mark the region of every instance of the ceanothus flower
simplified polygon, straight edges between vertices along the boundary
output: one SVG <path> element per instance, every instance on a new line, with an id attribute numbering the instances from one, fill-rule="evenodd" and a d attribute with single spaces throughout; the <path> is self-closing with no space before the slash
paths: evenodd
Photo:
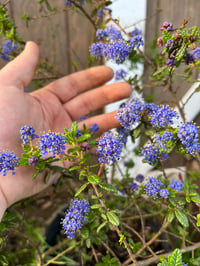
<path id="1" fill-rule="evenodd" d="M 66 141 L 65 137 L 57 133 L 51 132 L 47 132 L 49 133 L 45 133 L 41 136 L 39 146 L 39 150 L 41 151 L 41 155 L 44 156 L 46 156 L 50 152 L 52 157 L 56 155 L 63 154 L 64 154 L 65 150 L 66 146 L 65 148 Z"/>
<path id="2" fill-rule="evenodd" d="M 169 187 L 177 191 L 178 192 L 183 189 L 184 185 L 183 184 L 180 180 L 176 180 L 172 179 L 169 185 Z"/>
<path id="3" fill-rule="evenodd" d="M 135 27 L 135 29 L 127 34 L 131 37 L 134 37 L 138 35 L 142 36 L 142 31 Z"/>
<path id="4" fill-rule="evenodd" d="M 139 173 L 136 177 L 136 181 L 142 183 L 144 180 L 144 175 L 140 174 Z"/>
<path id="5" fill-rule="evenodd" d="M 163 185 L 163 182 L 153 177 L 150 177 L 148 180 L 148 181 L 145 186 L 145 188 L 147 196 L 154 198 L 154 199 L 158 197 L 158 194 L 160 190 Z"/>
<path id="6" fill-rule="evenodd" d="M 2 48 L 0 56 L 3 60 L 8 61 L 10 60 L 10 57 L 9 57 L 12 53 L 12 52 L 17 50 L 18 48 L 18 46 L 11 41 L 10 40 L 6 40 L 2 45 Z"/>
<path id="7" fill-rule="evenodd" d="M 199 60 L 200 60 L 200 48 L 199 47 L 197 48 L 196 49 L 192 51 L 192 55 Z"/>
<path id="8" fill-rule="evenodd" d="M 177 135 L 179 138 L 183 146 L 189 154 L 193 155 L 195 151 L 199 150 L 199 146 L 198 139 L 199 137 L 198 132 L 198 128 L 191 122 L 187 122 L 186 124 L 182 123 L 178 130 Z"/>
<path id="9" fill-rule="evenodd" d="M 134 182 L 130 182 L 129 185 L 129 186 L 132 192 L 133 191 L 136 190 L 134 191 L 138 190 L 138 184 Z"/>
<path id="10" fill-rule="evenodd" d="M 156 139 L 155 140 L 155 141 L 159 147 L 163 150 L 167 150 L 167 142 L 171 140 L 172 141 L 174 141 L 173 133 L 174 132 L 166 131 L 162 134 L 158 135 Z"/>
<path id="11" fill-rule="evenodd" d="M 160 157 L 160 151 L 158 146 L 154 144 L 148 144 L 144 146 L 141 152 L 141 155 L 144 156 L 144 160 L 148 162 L 148 163 L 152 165 L 157 162 L 159 157 Z"/>
<path id="12" fill-rule="evenodd" d="M 61 223 L 62 223 L 65 233 L 69 239 L 71 239 L 75 237 L 75 233 L 80 230 L 83 224 L 87 221 L 86 216 L 90 208 L 89 206 L 89 202 L 87 200 L 83 200 L 75 199 L 71 202 L 70 209 L 66 212 L 65 217 Z"/>
<path id="13" fill-rule="evenodd" d="M 98 124 L 94 123 L 95 124 L 91 124 L 93 125 L 89 128 L 92 133 L 94 133 L 98 131 L 99 129 L 99 128 Z"/>
<path id="14" fill-rule="evenodd" d="M 28 126 L 27 125 L 23 126 L 20 130 L 21 138 L 23 142 L 24 145 L 28 144 L 30 141 L 31 140 L 36 139 L 34 138 L 39 138 L 39 136 L 35 134 L 35 130 L 32 126 Z"/>
<path id="15" fill-rule="evenodd" d="M 98 159 L 99 163 L 104 163 L 111 164 L 111 163 L 120 159 L 120 155 L 122 150 L 122 144 L 121 139 L 118 133 L 109 131 L 105 133 L 104 133 L 97 142 L 97 149 L 96 154 L 97 154 L 99 158 Z"/>
<path id="16" fill-rule="evenodd" d="M 183 58 L 185 61 L 186 65 L 187 65 L 191 64 L 195 62 L 195 56 L 194 55 L 190 53 L 186 53 L 186 54 Z"/>
<path id="17" fill-rule="evenodd" d="M 119 137 L 121 138 L 121 142 L 124 144 L 126 144 L 127 140 L 127 138 L 130 134 L 130 131 L 125 128 L 121 126 L 122 127 L 118 127 L 117 130 L 118 134 L 119 132 Z"/>
<path id="18" fill-rule="evenodd" d="M 130 39 L 130 46 L 132 49 L 136 47 L 137 48 L 138 48 L 142 45 L 144 45 L 143 38 L 142 40 L 142 35 L 138 35 L 134 36 L 134 37 Z"/>
<path id="19" fill-rule="evenodd" d="M 173 119 L 178 117 L 176 111 L 171 108 L 167 106 L 161 105 L 160 107 L 159 105 L 157 109 L 156 107 L 156 110 L 150 113 L 149 114 L 149 120 L 152 126 L 154 127 L 161 128 L 173 124 Z"/>
<path id="20" fill-rule="evenodd" d="M 126 104 L 125 107 L 121 108 L 117 111 L 116 118 L 119 123 L 124 127 L 129 130 L 132 129 L 133 126 L 140 122 L 142 117 L 142 113 L 145 109 L 146 108 L 145 104 L 143 100 L 135 99 L 137 98 L 132 98 L 129 103 Z"/>
<path id="21" fill-rule="evenodd" d="M 119 40 L 112 40 L 112 41 L 108 43 L 103 45 L 102 50 L 102 55 L 107 58 L 111 60 L 112 60 L 118 64 L 119 64 L 123 63 L 130 54 L 132 49 L 131 48 L 127 42 L 128 41 L 126 41 L 122 39 L 117 39 Z"/>
<path id="22" fill-rule="evenodd" d="M 0 152 L 0 172 L 4 177 L 7 173 L 7 171 L 12 171 L 12 175 L 16 174 L 15 173 L 15 169 L 19 161 L 19 157 L 18 157 L 12 152 L 8 151 L 6 152 Z"/>
<path id="23" fill-rule="evenodd" d="M 93 43 L 90 48 L 90 51 L 91 55 L 97 58 L 100 58 L 102 55 L 102 51 L 105 45 L 106 44 L 104 44 L 100 42 L 96 42 L 98 43 Z"/>
<path id="24" fill-rule="evenodd" d="M 160 196 L 164 198 L 168 198 L 168 197 L 170 194 L 169 190 L 167 189 L 161 189 L 159 192 Z"/>
<path id="25" fill-rule="evenodd" d="M 125 71 L 126 70 L 120 69 L 116 71 L 115 74 L 115 80 L 121 80 L 125 78 L 127 74 L 127 72 Z"/>

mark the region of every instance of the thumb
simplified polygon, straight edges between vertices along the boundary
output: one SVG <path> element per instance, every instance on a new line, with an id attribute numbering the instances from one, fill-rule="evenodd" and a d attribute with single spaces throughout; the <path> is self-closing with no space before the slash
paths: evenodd
<path id="1" fill-rule="evenodd" d="M 30 41 L 26 43 L 24 51 L 19 55 L 12 61 L 7 64 L 0 72 L 0 85 L 7 85 L 16 86 L 19 88 L 24 89 L 31 81 L 33 77 L 34 73 L 39 61 L 39 49 L 36 43 Z"/>

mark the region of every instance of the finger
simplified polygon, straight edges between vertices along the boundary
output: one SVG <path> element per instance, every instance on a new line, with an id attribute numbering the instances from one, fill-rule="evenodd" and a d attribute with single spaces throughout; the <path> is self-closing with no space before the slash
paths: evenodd
<path id="1" fill-rule="evenodd" d="M 116 111 L 113 112 L 107 113 L 91 117 L 85 120 L 80 122 L 79 125 L 79 127 L 81 130 L 84 123 L 87 127 L 88 128 L 94 124 L 94 123 L 98 124 L 99 128 L 99 131 L 96 133 L 102 133 L 109 130 L 113 128 L 119 127 L 120 125 L 120 123 L 116 120 L 115 115 L 116 117 Z"/>
<path id="2" fill-rule="evenodd" d="M 93 90 L 88 91 L 74 98 L 63 106 L 67 112 L 73 120 L 76 120 L 81 117 L 91 112 L 99 109 L 110 103 L 129 97 L 132 91 L 131 87 L 128 83 L 122 82 L 118 82 L 120 83 L 116 83 L 104 86 L 101 87 Z"/>
<path id="3" fill-rule="evenodd" d="M 33 77 L 34 73 L 39 61 L 39 49 L 37 45 L 33 42 L 27 42 L 27 43 L 23 52 L 19 55 L 12 61 L 7 64 L 0 72 L 0 81 L 1 85 L 14 85 L 18 87 L 23 89 L 29 84 Z"/>
<path id="4" fill-rule="evenodd" d="M 93 67 L 83 71 L 77 72 L 55 81 L 46 86 L 47 87 L 44 88 L 49 90 L 58 97 L 61 102 L 64 103 L 66 102 L 81 92 L 101 85 L 108 81 L 113 77 L 113 73 L 112 69 L 106 66 L 96 66 L 98 67 Z"/>

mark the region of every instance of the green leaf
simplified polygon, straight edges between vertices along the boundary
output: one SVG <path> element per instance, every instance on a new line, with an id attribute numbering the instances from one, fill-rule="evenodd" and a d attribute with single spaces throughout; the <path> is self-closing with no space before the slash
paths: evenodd
<path id="1" fill-rule="evenodd" d="M 118 191 L 113 185 L 105 183 L 99 183 L 99 185 L 101 188 L 110 192 L 117 193 Z"/>
<path id="2" fill-rule="evenodd" d="M 100 181 L 100 177 L 96 175 L 93 174 L 93 175 L 88 176 L 88 179 L 89 183 L 94 184 L 98 184 Z"/>
<path id="3" fill-rule="evenodd" d="M 91 136 L 90 134 L 85 134 L 76 139 L 77 142 L 83 142 L 89 139 Z"/>
<path id="4" fill-rule="evenodd" d="M 189 225 L 188 219 L 186 215 L 187 214 L 185 214 L 181 211 L 177 211 L 179 210 L 175 211 L 175 213 L 176 217 L 181 224 L 185 227 L 188 227 Z"/>
<path id="5" fill-rule="evenodd" d="M 82 166 L 74 166 L 72 167 L 71 167 L 67 170 L 72 171 L 82 168 L 80 167 Z"/>
<path id="6" fill-rule="evenodd" d="M 49 170 L 48 173 L 45 175 L 44 180 L 45 184 L 47 184 L 51 176 L 51 172 Z"/>
<path id="7" fill-rule="evenodd" d="M 168 257 L 168 262 L 169 266 L 182 266 L 182 254 L 180 250 L 179 249 L 175 249 L 172 254 Z"/>
<path id="8" fill-rule="evenodd" d="M 75 196 L 76 197 L 86 188 L 89 183 L 85 183 L 85 185 L 84 183 L 76 193 Z"/>
<path id="9" fill-rule="evenodd" d="M 111 211 L 109 212 L 107 212 L 107 217 L 110 223 L 116 226 L 119 226 L 120 222 L 119 223 L 119 218 L 115 215 L 117 214 L 115 214 Z"/>
<path id="10" fill-rule="evenodd" d="M 87 248 L 90 248 L 91 246 L 91 241 L 88 237 L 86 240 L 86 244 Z"/>
<path id="11" fill-rule="evenodd" d="M 23 145 L 22 147 L 25 153 L 26 151 L 26 153 L 30 152 L 31 148 L 30 146 L 26 144 L 27 145 Z"/>
<path id="12" fill-rule="evenodd" d="M 32 176 L 32 179 L 35 179 L 40 172 L 39 168 L 38 170 L 37 168 L 36 170 Z"/>
<path id="13" fill-rule="evenodd" d="M 192 196 L 191 200 L 196 203 L 200 203 L 200 196 L 198 195 L 197 195 L 193 197 Z"/>
<path id="14" fill-rule="evenodd" d="M 107 221 L 104 221 L 102 224 L 101 223 L 97 229 L 97 233 L 99 233 L 99 232 L 107 223 Z"/>
<path id="15" fill-rule="evenodd" d="M 76 121 L 75 120 L 72 124 L 71 129 L 71 133 L 73 137 L 75 137 L 77 133 L 78 127 L 78 122 Z"/>
<path id="16" fill-rule="evenodd" d="M 167 220 L 170 224 L 173 220 L 175 216 L 174 212 L 172 211 L 171 211 L 168 213 Z"/>
<path id="17" fill-rule="evenodd" d="M 93 209 L 98 209 L 103 207 L 99 204 L 93 204 L 95 205 L 91 205 L 90 208 Z"/>

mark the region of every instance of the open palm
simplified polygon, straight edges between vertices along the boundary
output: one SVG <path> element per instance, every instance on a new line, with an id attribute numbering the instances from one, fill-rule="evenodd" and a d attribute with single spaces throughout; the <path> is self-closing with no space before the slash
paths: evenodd
<path id="1" fill-rule="evenodd" d="M 112 102 L 129 96 L 131 92 L 130 86 L 126 83 L 122 82 L 109 85 L 102 85 L 106 82 L 111 79 L 113 74 L 110 68 L 103 66 L 96 67 L 69 75 L 53 82 L 41 89 L 29 94 L 24 92 L 24 88 L 30 83 L 32 79 L 39 60 L 39 51 L 37 45 L 32 42 L 28 42 L 24 50 L 17 58 L 6 65 L 0 72 L 0 151 L 12 151 L 19 156 L 22 151 L 19 129 L 25 125 L 34 127 L 38 136 L 45 131 L 51 130 L 58 132 L 62 132 L 65 127 L 70 127 L 72 122 L 77 119 Z M 44 173 L 42 173 L 33 181 L 31 177 L 34 171 L 34 167 L 19 167 L 14 175 L 8 174 L 5 176 L 0 176 L 0 201 L 5 210 L 8 206 L 21 199 L 32 195 L 42 190 L 47 186 L 43 181 Z M 96 122 L 99 126 L 101 132 L 117 126 L 118 124 L 114 117 L 115 113 L 110 113 L 91 117 L 83 122 L 89 126 Z M 48 185 L 54 181 L 53 176 Z"/>

